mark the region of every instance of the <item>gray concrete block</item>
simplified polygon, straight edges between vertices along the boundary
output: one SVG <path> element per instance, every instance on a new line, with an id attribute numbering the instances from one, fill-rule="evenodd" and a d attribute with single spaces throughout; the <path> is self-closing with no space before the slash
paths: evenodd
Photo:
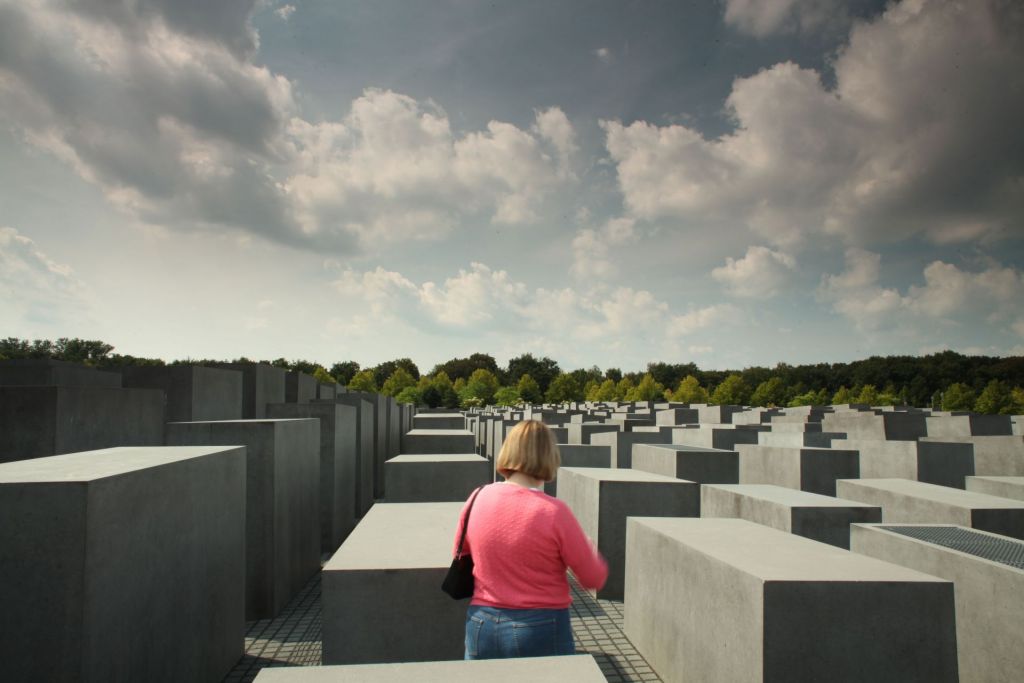
<path id="1" fill-rule="evenodd" d="M 447 662 L 441 661 L 387 664 L 370 664 L 262 669 L 255 679 L 256 683 L 333 683 L 337 681 L 357 681 L 361 683 L 421 683 L 429 681 L 443 681 L 447 683 L 564 683 L 569 680 L 575 683 L 603 683 L 607 680 L 591 654 L 580 654 L 565 656 Z"/>
<path id="2" fill-rule="evenodd" d="M 752 408 L 734 412 L 731 418 L 731 423 L 737 425 L 754 425 L 769 424 L 775 416 L 780 415 L 780 409 L 776 408 L 767 409 L 759 408 Z"/>
<path id="3" fill-rule="evenodd" d="M 814 431 L 776 431 L 780 425 L 772 425 L 772 431 L 758 432 L 758 445 L 798 448 L 802 447 L 825 448 L 833 447 L 836 440 L 845 439 L 846 433 Z"/>
<path id="4" fill-rule="evenodd" d="M 743 410 L 742 406 L 728 405 L 697 405 L 698 415 L 700 424 L 732 424 L 732 415 Z"/>
<path id="5" fill-rule="evenodd" d="M 165 395 L 162 391 L 151 389 L 130 389 L 87 386 L 0 386 L 0 463 L 53 455 L 122 446 L 159 446 L 163 443 Z"/>
<path id="6" fill-rule="evenodd" d="M 632 516 L 696 517 L 700 515 L 699 484 L 632 469 L 580 468 L 563 467 L 559 471 L 558 498 L 570 506 L 585 533 L 594 540 L 609 566 L 608 578 L 603 588 L 596 592 L 597 598 L 622 600 L 625 570 L 626 518 Z"/>
<path id="7" fill-rule="evenodd" d="M 734 484 L 739 482 L 739 456 L 735 450 L 723 450 L 675 444 L 637 444 L 633 446 L 632 463 L 633 469 L 700 483 L 711 483 Z"/>
<path id="8" fill-rule="evenodd" d="M 977 493 L 982 493 L 999 497 L 1024 501 L 1024 477 L 971 476 L 966 478 L 966 490 Z"/>
<path id="9" fill-rule="evenodd" d="M 314 402 L 300 403 L 268 404 L 267 410 L 269 419 L 317 418 L 320 426 L 319 482 L 320 551 L 333 553 L 356 525 L 356 498 L 358 482 L 357 437 L 358 433 L 357 424 L 358 412 L 355 407 L 343 404 Z"/>
<path id="10" fill-rule="evenodd" d="M 326 383 L 318 383 L 317 388 L 317 394 L 316 398 L 319 400 L 333 400 L 338 395 L 337 388 L 338 388 L 336 384 Z"/>
<path id="11" fill-rule="evenodd" d="M 319 382 L 312 376 L 306 373 L 299 371 L 288 371 L 285 377 L 285 396 L 284 401 L 288 403 L 298 403 L 303 404 L 318 399 Z"/>
<path id="12" fill-rule="evenodd" d="M 655 414 L 655 423 L 658 425 L 671 425 L 694 424 L 699 423 L 699 411 L 694 408 L 678 408 L 674 409 L 659 410 Z"/>
<path id="13" fill-rule="evenodd" d="M 655 432 L 631 432 L 606 432 L 592 434 L 590 440 L 591 445 L 604 445 L 610 448 L 613 467 L 627 469 L 632 467 L 632 455 L 634 446 L 640 444 L 667 444 L 671 441 L 672 435 L 667 433 Z"/>
<path id="14" fill-rule="evenodd" d="M 402 422 L 401 407 L 392 396 L 387 398 L 388 420 L 388 442 L 387 459 L 400 454 L 401 440 L 401 435 L 408 431 L 402 428 Z"/>
<path id="15" fill-rule="evenodd" d="M 1017 435 L 1006 436 L 932 437 L 922 437 L 921 442 L 941 441 L 947 442 L 970 443 L 974 448 L 974 474 L 981 476 L 1024 476 L 1024 437 Z"/>
<path id="16" fill-rule="evenodd" d="M 374 474 L 373 464 L 374 450 L 374 407 L 372 403 L 355 394 L 348 393 L 337 395 L 333 402 L 354 407 L 357 411 L 356 424 L 356 465 L 357 477 L 355 503 L 355 514 L 357 518 L 362 517 L 373 504 L 374 498 L 373 484 Z"/>
<path id="17" fill-rule="evenodd" d="M 285 403 L 286 376 L 288 372 L 284 369 L 264 364 L 250 363 L 219 363 L 215 366 L 240 371 L 243 377 L 243 398 L 242 419 L 261 419 L 266 417 L 266 405 L 272 403 Z"/>
<path id="18" fill-rule="evenodd" d="M 736 429 L 732 425 L 722 426 L 714 426 L 702 425 L 696 428 L 681 428 L 674 431 L 671 439 L 671 443 L 724 450 L 736 450 L 737 444 L 758 444 L 758 430 Z"/>
<path id="19" fill-rule="evenodd" d="M 837 496 L 882 507 L 882 521 L 886 523 L 947 523 L 969 527 L 1016 538 L 1024 538 L 1024 502 L 904 479 L 864 479 L 860 480 L 840 480 L 837 484 Z"/>
<path id="20" fill-rule="evenodd" d="M 484 457 L 471 454 L 399 455 L 385 462 L 387 503 L 444 502 L 465 501 L 473 490 L 479 486 L 493 481 L 492 464 Z"/>
<path id="21" fill-rule="evenodd" d="M 833 448 L 855 450 L 860 453 L 860 477 L 865 479 L 880 478 L 903 478 L 956 488 L 964 488 L 964 478 L 974 474 L 974 453 L 971 444 L 934 441 L 892 441 L 839 439 L 833 442 Z"/>
<path id="22" fill-rule="evenodd" d="M 739 518 L 841 548 L 850 549 L 850 523 L 881 522 L 881 507 L 772 485 L 752 484 L 735 485 L 702 485 L 701 490 L 701 518 Z"/>
<path id="23" fill-rule="evenodd" d="M 242 374 L 234 370 L 187 365 L 167 366 L 142 366 L 121 368 L 124 387 L 136 388 L 159 389 L 166 393 L 165 422 L 242 419 Z"/>
<path id="24" fill-rule="evenodd" d="M 669 519 L 631 518 L 628 523 L 624 617 L 624 633 L 664 681 L 687 681 L 886 682 L 954 683 L 957 676 L 953 583 L 742 520 L 734 519 Z"/>
<path id="25" fill-rule="evenodd" d="M 926 418 L 925 414 L 896 412 L 877 413 L 870 411 L 847 410 L 824 415 L 822 419 L 823 431 L 844 432 L 851 439 L 882 440 L 916 440 L 927 435 Z"/>
<path id="26" fill-rule="evenodd" d="M 742 444 L 736 447 L 739 454 L 739 484 L 769 484 L 831 496 L 836 495 L 836 480 L 859 477 L 859 453 L 854 450 L 807 448 L 790 448 Z"/>
<path id="27" fill-rule="evenodd" d="M 0 386 L 67 386 L 117 388 L 123 387 L 120 372 L 99 370 L 82 364 L 64 361 L 45 359 L 10 359 L 0 361 Z"/>
<path id="28" fill-rule="evenodd" d="M 927 436 L 936 438 L 951 437 L 1013 435 L 1011 415 L 991 415 L 969 414 L 964 415 L 930 416 L 926 418 Z"/>
<path id="29" fill-rule="evenodd" d="M 406 433 L 402 439 L 402 454 L 437 454 L 474 453 L 473 434 L 467 430 L 413 429 Z"/>
<path id="30" fill-rule="evenodd" d="M 322 575 L 323 663 L 328 664 L 407 662 L 461 659 L 464 653 L 465 602 L 453 600 L 439 588 L 451 563 L 453 543 L 462 502 L 456 503 L 378 503 L 372 508 L 325 566 Z"/>
<path id="31" fill-rule="evenodd" d="M 561 463 L 561 467 L 610 468 L 612 464 L 610 447 L 605 445 L 596 445 L 558 444 Z M 556 474 L 556 479 L 544 484 L 545 493 L 553 497 L 557 497 L 557 486 L 558 480 Z"/>
<path id="32" fill-rule="evenodd" d="M 594 434 L 620 431 L 618 425 L 593 422 L 594 423 L 571 423 L 567 425 L 568 431 L 568 443 L 575 445 L 586 445 L 591 443 L 591 439 Z"/>
<path id="33" fill-rule="evenodd" d="M 466 429 L 466 417 L 460 413 L 422 413 L 413 417 L 413 429 L 430 429 L 453 430 L 461 430 Z"/>
<path id="34" fill-rule="evenodd" d="M 167 424 L 167 444 L 174 446 L 244 445 L 247 451 L 246 512 L 246 620 L 274 617 L 319 568 L 320 547 L 319 502 L 320 425 L 315 419 L 258 420 L 172 423 Z"/>
<path id="35" fill-rule="evenodd" d="M 1024 590 L 1024 570 L 966 552 L 910 537 L 878 525 L 855 524 L 851 528 L 851 545 L 855 552 L 913 569 L 954 582 L 960 683 L 975 683 L 1019 680 L 1024 668 Z M 1022 544 L 1003 537 L 961 527 L 948 527 L 975 537 L 979 547 L 990 544 L 1015 546 L 1018 556 L 1024 555 Z M 925 525 L 915 525 L 919 530 Z"/>
<path id="36" fill-rule="evenodd" d="M 0 641 L 5 682 L 221 681 L 244 652 L 245 508 L 246 455 L 243 447 L 142 448 L 135 447 L 75 453 L 0 465 Z"/>

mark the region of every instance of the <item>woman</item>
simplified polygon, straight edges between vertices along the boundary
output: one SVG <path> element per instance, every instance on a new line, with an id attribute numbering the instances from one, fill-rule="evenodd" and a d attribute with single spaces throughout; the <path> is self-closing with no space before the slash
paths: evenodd
<path id="1" fill-rule="evenodd" d="M 470 515 L 463 551 L 473 556 L 475 589 L 466 618 L 465 659 L 479 659 L 574 654 L 574 645 L 568 607 L 572 601 L 565 568 L 571 568 L 578 582 L 588 590 L 603 587 L 608 571 L 606 563 L 585 535 L 567 504 L 543 493 L 543 483 L 554 479 L 561 460 L 552 432 L 540 421 L 523 421 L 509 432 L 496 462 L 496 469 L 507 481 L 483 487 L 476 496 Z M 459 533 L 465 521 L 468 500 L 460 515 Z M 460 533 L 456 534 L 456 548 Z"/>

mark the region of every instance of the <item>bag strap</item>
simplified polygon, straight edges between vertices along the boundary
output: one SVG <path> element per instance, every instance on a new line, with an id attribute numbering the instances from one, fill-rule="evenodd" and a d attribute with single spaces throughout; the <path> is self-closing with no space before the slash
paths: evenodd
<path id="1" fill-rule="evenodd" d="M 469 519 L 476 498 L 484 486 L 483 484 L 474 491 L 472 496 L 463 522 L 463 526 L 460 539 L 455 557 L 457 558 L 461 557 Z"/>

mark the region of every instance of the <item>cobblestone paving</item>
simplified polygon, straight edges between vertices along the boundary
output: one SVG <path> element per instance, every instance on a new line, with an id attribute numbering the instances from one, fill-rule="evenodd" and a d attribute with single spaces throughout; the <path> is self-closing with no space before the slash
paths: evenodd
<path id="1" fill-rule="evenodd" d="M 317 666 L 322 664 L 321 593 L 319 571 L 276 619 L 248 622 L 245 643 L 246 653 L 225 679 L 223 683 L 249 683 L 264 667 L 301 666 Z M 595 599 L 572 583 L 574 598 L 571 613 L 577 652 L 592 654 L 609 683 L 660 682 L 658 677 L 622 633 L 622 603 Z"/>

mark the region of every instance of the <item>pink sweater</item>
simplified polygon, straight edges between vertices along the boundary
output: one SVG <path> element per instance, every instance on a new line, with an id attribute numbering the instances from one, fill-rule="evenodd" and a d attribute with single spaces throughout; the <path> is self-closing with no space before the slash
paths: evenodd
<path id="1" fill-rule="evenodd" d="M 565 503 L 542 492 L 508 483 L 487 485 L 481 490 L 472 509 L 463 551 L 473 555 L 475 588 L 471 604 L 516 609 L 542 608 L 561 609 L 570 606 L 571 597 L 566 574 L 567 567 L 572 570 L 578 582 L 586 589 L 602 587 L 608 575 L 607 564 L 583 532 L 573 513 Z M 461 511 L 454 547 L 457 547 L 468 502 Z"/>

